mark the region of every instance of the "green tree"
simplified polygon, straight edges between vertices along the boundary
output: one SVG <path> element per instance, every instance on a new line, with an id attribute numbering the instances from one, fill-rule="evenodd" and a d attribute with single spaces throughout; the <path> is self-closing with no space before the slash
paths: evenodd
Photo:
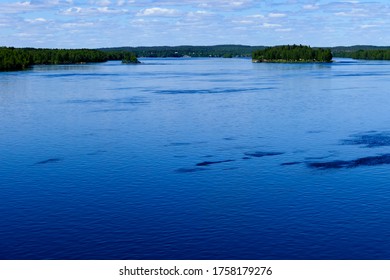
<path id="1" fill-rule="evenodd" d="M 308 46 L 298 45 L 282 45 L 284 46 L 269 47 L 261 50 L 257 50 L 253 52 L 252 57 L 253 61 L 260 62 L 331 62 L 332 58 L 332 54 L 330 49 L 315 49 Z"/>

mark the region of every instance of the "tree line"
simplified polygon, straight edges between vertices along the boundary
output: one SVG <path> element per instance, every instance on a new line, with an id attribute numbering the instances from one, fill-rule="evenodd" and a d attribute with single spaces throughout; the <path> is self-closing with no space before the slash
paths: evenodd
<path id="1" fill-rule="evenodd" d="M 134 53 L 138 57 L 183 57 L 187 56 L 194 57 L 251 57 L 254 51 L 267 49 L 267 46 L 232 45 L 199 46 L 183 45 L 185 46 L 163 46 L 141 47 L 128 47 L 104 48 L 98 49 L 106 52 L 115 51 L 128 51 Z M 352 46 L 340 46 L 325 48 L 322 49 L 326 50 L 330 50 L 334 57 L 350 57 L 355 52 L 361 50 L 389 50 L 390 47 L 383 46 L 361 45 L 356 45 Z M 321 49 L 320 48 L 313 48 L 314 50 Z M 329 56 L 329 52 L 327 51 L 327 56 Z"/>
<path id="2" fill-rule="evenodd" d="M 360 49 L 362 50 L 352 51 L 345 51 L 335 52 L 335 56 L 340 57 L 368 60 L 390 60 L 390 49 L 364 49 L 366 50 Z"/>
<path id="3" fill-rule="evenodd" d="M 252 57 L 253 62 L 331 62 L 333 56 L 330 49 L 316 48 L 312 48 L 308 46 L 298 45 L 284 45 L 282 46 L 269 47 L 262 50 L 257 50 L 253 52 Z"/>
<path id="4" fill-rule="evenodd" d="M 37 65 L 42 64 L 46 65 L 55 64 L 71 64 L 80 63 L 103 62 L 110 60 L 121 60 L 125 63 L 139 63 L 135 54 L 124 51 L 118 52 L 104 52 L 99 50 L 89 49 L 46 49 L 24 48 L 0 47 L 0 71 L 24 70 L 33 65 Z"/>
<path id="5" fill-rule="evenodd" d="M 123 63 L 139 63 L 137 57 L 181 57 L 185 56 L 194 57 L 252 57 L 254 61 L 311 62 L 309 61 L 328 62 L 332 60 L 332 55 L 338 57 L 345 57 L 357 59 L 386 60 L 390 60 L 390 47 L 360 46 L 325 48 L 311 48 L 307 46 L 297 45 L 289 45 L 272 47 L 239 45 L 217 45 L 215 46 L 185 46 L 169 47 L 165 46 L 151 47 L 129 47 L 94 49 L 46 49 L 24 48 L 0 47 L 0 71 L 23 70 L 33 65 L 42 64 L 70 64 L 79 63 L 102 62 L 109 60 L 122 60 Z"/>
<path id="6" fill-rule="evenodd" d="M 129 47 L 107 48 L 99 49 L 106 52 L 115 51 L 128 51 L 134 53 L 138 57 L 159 57 L 163 58 L 168 57 L 223 57 L 227 58 L 236 57 L 251 57 L 252 52 L 257 49 L 264 49 L 264 46 L 231 45 L 200 46 L 192 46 L 189 45 L 185 46 L 163 46 L 141 47 Z"/>

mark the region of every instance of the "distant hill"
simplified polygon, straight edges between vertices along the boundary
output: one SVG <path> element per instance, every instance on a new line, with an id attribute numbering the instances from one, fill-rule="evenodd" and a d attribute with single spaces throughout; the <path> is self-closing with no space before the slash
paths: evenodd
<path id="1" fill-rule="evenodd" d="M 143 47 L 145 46 L 137 47 L 126 47 L 108 48 L 104 48 L 98 49 L 105 52 L 118 51 L 129 51 L 136 54 L 138 58 L 139 57 L 227 57 L 251 57 L 253 51 L 266 48 L 263 46 L 257 46 L 235 45 L 226 45 L 204 46 L 195 46 L 186 45 L 182 46 L 161 46 Z"/>
<path id="2" fill-rule="evenodd" d="M 138 57 L 227 57 L 225 58 L 234 57 L 251 57 L 253 52 L 259 50 L 263 50 L 269 46 L 258 46 L 240 45 L 228 44 L 226 45 L 202 46 L 193 46 L 189 45 L 177 46 L 148 46 L 132 47 L 128 46 L 111 48 L 103 48 L 98 49 L 105 52 L 120 51 L 129 51 L 133 53 Z M 355 45 L 353 46 L 322 47 L 322 49 L 330 49 L 333 55 L 336 56 L 349 57 L 347 54 L 361 50 L 389 50 L 390 47 L 383 46 L 363 45 Z M 313 47 L 313 49 L 321 49 L 318 47 Z"/>
<path id="3" fill-rule="evenodd" d="M 364 45 L 356 45 L 352 46 L 339 46 L 333 47 L 331 48 L 332 52 L 351 52 L 361 50 L 383 50 L 390 49 L 390 46 L 382 46 Z"/>
<path id="4" fill-rule="evenodd" d="M 335 57 L 340 57 L 357 59 L 370 60 L 390 60 L 390 47 L 381 46 L 361 45 L 355 45 L 357 46 L 345 47 L 336 47 L 332 48 L 332 52 Z"/>

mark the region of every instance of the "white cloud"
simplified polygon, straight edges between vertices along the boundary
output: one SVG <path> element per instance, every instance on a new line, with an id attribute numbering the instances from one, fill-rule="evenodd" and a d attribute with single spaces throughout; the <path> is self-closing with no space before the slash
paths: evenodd
<path id="1" fill-rule="evenodd" d="M 312 45 L 327 45 L 360 43 L 375 44 L 380 41 L 384 46 L 390 39 L 386 27 L 390 25 L 390 7 L 385 0 L 366 1 L 330 0 L 306 0 L 302 1 L 292 0 L 281 0 L 275 1 L 261 0 L 86 0 L 0 0 L 0 38 L 4 45 L 34 46 L 40 40 L 44 40 L 40 46 L 44 47 L 73 46 L 90 47 L 127 45 L 190 44 L 205 44 L 232 43 L 273 45 L 284 40 L 308 43 Z M 122 36 L 131 32 L 134 36 Z M 163 36 L 164 31 L 172 36 Z M 27 37 L 27 33 L 35 35 Z M 374 37 L 372 32 L 377 32 Z"/>
<path id="2" fill-rule="evenodd" d="M 214 13 L 212 13 L 207 11 L 201 10 L 199 10 L 195 12 L 190 12 L 190 14 L 201 15 L 210 15 Z"/>
<path id="3" fill-rule="evenodd" d="M 280 24 L 268 23 L 263 23 L 262 26 L 264 28 L 274 28 L 281 27 L 281 26 Z"/>
<path id="4" fill-rule="evenodd" d="M 277 32 L 289 32 L 293 30 L 292 28 L 279 28 L 274 30 Z"/>
<path id="5" fill-rule="evenodd" d="M 179 14 L 178 10 L 165 8 L 153 7 L 155 8 L 150 8 L 144 9 L 140 11 L 135 15 L 137 16 L 176 16 Z"/>
<path id="6" fill-rule="evenodd" d="M 33 19 L 26 19 L 26 23 L 27 22 L 31 24 L 38 23 L 46 23 L 47 21 L 46 19 L 42 18 L 37 18 Z"/>
<path id="7" fill-rule="evenodd" d="M 102 6 L 107 6 L 111 5 L 111 1 L 109 0 L 98 0 L 100 1 L 95 1 L 95 5 Z"/>
<path id="8" fill-rule="evenodd" d="M 363 29 L 372 28 L 378 27 L 378 25 L 372 24 L 366 24 L 359 26 Z"/>
<path id="9" fill-rule="evenodd" d="M 65 23 L 61 25 L 62 27 L 67 28 L 77 28 L 86 27 L 90 27 L 94 26 L 94 23 L 90 22 L 68 22 L 70 23 Z"/>
<path id="10" fill-rule="evenodd" d="M 241 24 L 245 25 L 249 25 L 255 23 L 251 20 L 235 20 L 231 22 Z"/>
<path id="11" fill-rule="evenodd" d="M 85 11 L 89 9 L 87 8 L 83 8 L 79 6 L 74 6 L 65 10 L 64 11 L 64 12 L 73 13 L 82 13 L 80 12 Z"/>
<path id="12" fill-rule="evenodd" d="M 269 12 L 268 17 L 273 18 L 279 18 L 286 17 L 287 15 L 283 13 L 270 13 Z"/>
<path id="13" fill-rule="evenodd" d="M 367 17 L 367 15 L 364 11 L 363 9 L 353 9 L 347 12 L 341 11 L 343 12 L 338 12 L 334 13 L 335 16 L 348 17 Z"/>
<path id="14" fill-rule="evenodd" d="M 68 15 L 79 14 L 84 10 L 80 7 L 71 7 L 73 8 L 69 8 L 63 11 L 62 10 L 62 14 Z"/>
<path id="15" fill-rule="evenodd" d="M 319 5 L 317 4 L 312 5 L 314 4 L 306 4 L 308 5 L 304 5 L 303 8 L 303 9 L 308 10 L 317 10 L 319 9 Z"/>
<path id="16" fill-rule="evenodd" d="M 31 1 L 27 1 L 11 3 L 1 3 L 0 1 L 0 15 L 5 14 L 16 14 L 47 10 L 49 11 L 54 10 L 60 7 L 68 6 L 74 2 L 71 0 L 60 1 L 58 0 L 47 0 L 45 1 L 33 0 Z"/>
<path id="17" fill-rule="evenodd" d="M 46 8 L 56 6 L 69 5 L 73 4 L 73 0 L 33 0 L 29 1 L 25 1 L 28 2 L 33 6 L 39 7 L 42 8 Z"/>
<path id="18" fill-rule="evenodd" d="M 242 0 L 238 1 L 224 0 L 213 0 L 215 1 L 207 0 L 202 1 L 196 0 L 187 0 L 184 2 L 192 2 L 195 4 L 197 3 L 199 7 L 206 8 L 217 9 L 221 9 L 234 10 L 239 9 L 237 10 L 243 9 L 254 6 L 257 2 L 253 0 Z"/>
<path id="19" fill-rule="evenodd" d="M 249 18 L 264 18 L 264 15 L 258 14 L 254 14 L 256 15 L 251 15 L 247 17 Z"/>
<path id="20" fill-rule="evenodd" d="M 106 7 L 96 7 L 98 8 L 89 7 L 85 8 L 81 7 L 73 7 L 65 10 L 61 11 L 61 14 L 68 16 L 87 16 L 105 14 L 123 14 L 128 12 L 127 10 L 123 9 L 117 9 Z"/>
<path id="21" fill-rule="evenodd" d="M 112 14 L 117 14 L 124 13 L 128 12 L 126 10 L 122 10 L 114 9 L 107 7 L 100 7 L 96 9 L 99 13 Z"/>
<path id="22" fill-rule="evenodd" d="M 9 3 L 1 4 L 0 7 L 1 14 L 9 14 L 25 12 L 33 10 L 35 8 L 31 4 L 30 2 L 26 1 L 27 2 L 23 2 Z"/>
<path id="23" fill-rule="evenodd" d="M 230 3 L 232 4 L 231 5 L 234 7 L 240 7 L 244 5 L 246 3 L 242 1 L 234 1 Z"/>

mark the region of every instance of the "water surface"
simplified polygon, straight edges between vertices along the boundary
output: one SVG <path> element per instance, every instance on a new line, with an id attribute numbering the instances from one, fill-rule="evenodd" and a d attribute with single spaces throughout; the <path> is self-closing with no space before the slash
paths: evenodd
<path id="1" fill-rule="evenodd" d="M 0 73 L 0 259 L 390 259 L 390 63 L 337 59 L 331 64 L 253 64 L 247 59 L 143 59 L 141 65 L 123 65 L 118 62 L 67 66 L 36 66 L 28 71 Z"/>

